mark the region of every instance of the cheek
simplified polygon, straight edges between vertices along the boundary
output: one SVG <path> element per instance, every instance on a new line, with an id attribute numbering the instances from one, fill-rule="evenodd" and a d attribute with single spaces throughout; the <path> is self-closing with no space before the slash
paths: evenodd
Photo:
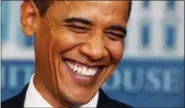
<path id="1" fill-rule="evenodd" d="M 40 29 L 36 32 L 35 33 L 35 48 L 36 56 L 40 58 L 44 58 L 48 57 L 48 52 L 50 45 L 51 41 L 51 37 L 49 33 L 49 31 L 46 25 L 45 27 L 38 28 Z"/>
<path id="2" fill-rule="evenodd" d="M 110 45 L 109 48 L 109 50 L 111 54 L 113 61 L 117 63 L 118 62 L 119 62 L 123 55 L 124 51 L 124 44 L 122 43 L 120 44 Z"/>
<path id="3" fill-rule="evenodd" d="M 55 51 L 54 52 L 58 54 L 59 53 L 63 53 L 71 49 L 76 46 L 79 42 L 78 42 L 79 40 L 75 38 L 75 36 L 69 32 L 61 31 L 62 32 L 58 31 L 53 31 L 51 32 L 52 36 L 52 40 L 54 40 L 53 43 L 53 48 L 51 48 Z"/>

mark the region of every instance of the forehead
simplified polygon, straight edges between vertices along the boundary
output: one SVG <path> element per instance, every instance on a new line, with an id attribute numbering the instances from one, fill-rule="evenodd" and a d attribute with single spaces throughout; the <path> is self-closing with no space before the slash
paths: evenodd
<path id="1" fill-rule="evenodd" d="M 78 17 L 82 17 L 86 18 L 86 17 L 94 19 L 105 19 L 105 15 L 107 20 L 110 19 L 123 20 L 125 19 L 126 21 L 128 17 L 129 3 L 131 1 L 54 1 L 54 3 L 49 7 L 48 12 L 55 17 L 74 17 L 74 16 Z"/>
<path id="2" fill-rule="evenodd" d="M 53 1 L 53 4 L 57 5 L 56 4 L 71 6 L 76 6 L 74 5 L 78 6 L 82 5 L 80 6 L 84 5 L 82 6 L 87 5 L 93 5 L 97 6 L 96 5 L 101 6 L 105 5 L 103 6 L 109 5 L 107 6 L 111 6 L 115 5 L 113 6 L 118 5 L 116 6 L 121 5 L 126 5 L 130 4 L 128 3 L 132 1 L 127 0 L 123 1 L 113 1 L 115 0 L 111 1 L 92 1 L 88 0 L 84 1 L 75 1 L 71 0 L 73 1 Z"/>

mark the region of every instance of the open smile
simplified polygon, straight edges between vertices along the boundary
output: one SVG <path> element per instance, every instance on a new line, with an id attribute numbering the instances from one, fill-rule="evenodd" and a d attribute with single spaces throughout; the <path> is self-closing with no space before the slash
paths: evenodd
<path id="1" fill-rule="evenodd" d="M 95 81 L 96 81 L 97 77 L 98 79 L 99 74 L 102 70 L 103 68 L 100 66 L 89 66 L 85 64 L 75 61 L 67 59 L 66 61 L 65 59 L 65 63 L 73 80 L 75 80 L 75 82 L 82 84 L 89 84 Z"/>
<path id="2" fill-rule="evenodd" d="M 74 72 L 80 76 L 94 76 L 98 71 L 98 67 L 92 68 L 87 66 L 81 65 L 79 65 L 76 63 L 68 61 L 66 61 L 67 66 Z"/>

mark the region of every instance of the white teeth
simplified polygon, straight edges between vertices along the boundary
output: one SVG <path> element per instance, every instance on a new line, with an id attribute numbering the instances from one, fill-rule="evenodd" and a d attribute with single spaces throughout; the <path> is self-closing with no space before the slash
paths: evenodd
<path id="1" fill-rule="evenodd" d="M 82 70 L 82 74 L 85 74 L 87 72 L 87 68 L 85 67 L 83 67 Z"/>
<path id="2" fill-rule="evenodd" d="M 94 74 L 94 70 L 91 70 L 90 75 L 94 75 L 93 72 Z"/>
<path id="3" fill-rule="evenodd" d="M 78 67 L 78 68 L 77 72 L 79 73 L 83 73 L 81 71 L 81 67 Z"/>
<path id="4" fill-rule="evenodd" d="M 73 64 L 71 64 L 70 68 L 73 69 Z"/>
<path id="5" fill-rule="evenodd" d="M 72 63 L 71 65 L 69 62 L 69 67 L 71 68 Z"/>
<path id="6" fill-rule="evenodd" d="M 96 70 L 93 70 L 92 73 L 93 76 L 96 72 Z"/>
<path id="7" fill-rule="evenodd" d="M 71 63 L 72 62 L 66 61 L 67 66 L 73 71 L 77 73 L 78 75 L 83 76 L 93 76 L 97 73 L 98 69 L 99 68 L 89 68 L 86 66 L 81 67 Z"/>
<path id="8" fill-rule="evenodd" d="M 77 68 L 76 64 L 73 69 L 73 71 L 77 71 L 78 66 Z"/>
<path id="9" fill-rule="evenodd" d="M 92 69 L 89 69 L 87 73 L 89 75 L 91 75 L 92 71 Z"/>

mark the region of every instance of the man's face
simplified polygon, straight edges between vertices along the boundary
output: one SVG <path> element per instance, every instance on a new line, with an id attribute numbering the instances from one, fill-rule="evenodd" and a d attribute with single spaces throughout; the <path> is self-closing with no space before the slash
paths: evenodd
<path id="1" fill-rule="evenodd" d="M 54 2 L 49 8 L 44 16 L 39 18 L 37 24 L 37 29 L 35 29 L 35 45 L 36 67 L 36 75 L 38 75 L 42 84 L 52 93 L 58 96 L 58 98 L 63 98 L 64 102 L 78 105 L 86 103 L 91 100 L 96 93 L 105 81 L 107 80 L 114 70 L 119 62 L 123 54 L 124 50 L 124 38 L 126 33 L 125 28 L 127 23 L 128 15 L 129 1 L 78 1 L 80 2 L 68 1 L 64 2 L 60 2 Z"/>

